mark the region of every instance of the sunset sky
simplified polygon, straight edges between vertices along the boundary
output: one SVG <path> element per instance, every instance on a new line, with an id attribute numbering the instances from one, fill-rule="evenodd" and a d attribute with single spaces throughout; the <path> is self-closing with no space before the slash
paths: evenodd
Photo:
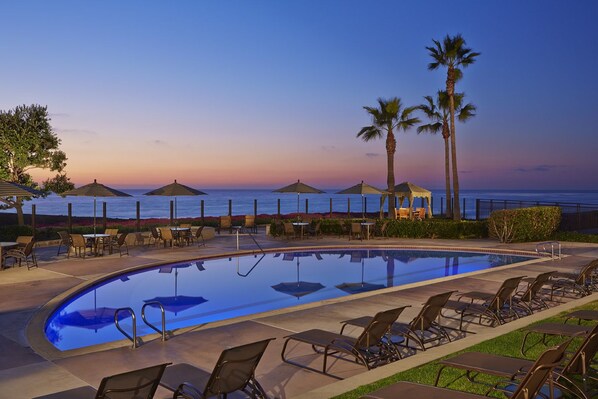
<path id="1" fill-rule="evenodd" d="M 198 188 L 276 188 L 298 180 L 320 187 L 346 187 L 362 180 L 383 187 L 386 181 L 386 154 L 383 140 L 365 143 L 355 136 L 370 121 L 362 106 L 375 106 L 377 97 L 399 96 L 407 106 L 421 104 L 424 95 L 433 95 L 445 85 L 446 70 L 428 71 L 429 56 L 425 47 L 448 34 L 462 34 L 471 48 L 483 54 L 467 69 L 457 89 L 478 107 L 478 116 L 456 128 L 462 189 L 598 189 L 598 138 L 596 133 L 598 105 L 598 1 L 365 1 L 330 0 L 246 1 L 2 1 L 1 12 L 0 109 L 7 110 L 21 104 L 47 104 L 55 130 L 68 157 L 67 173 L 76 185 L 97 181 L 119 188 L 154 187 L 176 180 Z M 435 190 L 444 186 L 443 140 L 441 136 L 419 135 L 413 130 L 399 134 L 395 165 L 396 183 L 408 180 Z"/>

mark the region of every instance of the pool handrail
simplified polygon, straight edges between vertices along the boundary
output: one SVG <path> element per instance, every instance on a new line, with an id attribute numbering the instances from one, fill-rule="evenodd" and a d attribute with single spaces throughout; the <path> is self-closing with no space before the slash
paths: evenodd
<path id="1" fill-rule="evenodd" d="M 137 335 L 136 321 L 136 317 L 135 313 L 133 309 L 129 307 L 122 307 L 124 308 L 119 308 L 115 310 L 114 316 L 114 320 L 116 328 L 126 337 L 133 342 L 132 350 L 140 346 L 139 341 Z M 132 336 L 130 335 L 120 326 L 118 316 L 119 312 L 127 312 L 131 314 L 132 320 L 132 330 L 133 328 Z"/>
<path id="2" fill-rule="evenodd" d="M 158 301 L 151 301 L 146 303 L 142 306 L 141 313 L 142 319 L 145 324 L 160 334 L 161 334 L 161 339 L 164 343 L 167 339 L 166 334 L 166 324 L 165 311 L 163 305 Z M 156 306 L 160 309 L 161 315 L 161 323 L 162 329 L 157 328 L 155 325 L 148 321 L 145 315 L 145 310 L 148 305 L 151 306 Z"/>

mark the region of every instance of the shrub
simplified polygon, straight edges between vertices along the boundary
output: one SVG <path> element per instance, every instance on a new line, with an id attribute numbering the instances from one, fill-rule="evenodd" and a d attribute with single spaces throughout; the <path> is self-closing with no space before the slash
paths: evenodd
<path id="1" fill-rule="evenodd" d="M 492 212 L 488 220 L 488 228 L 490 237 L 497 238 L 504 243 L 513 242 L 541 241 L 551 238 L 555 233 L 560 223 L 561 215 L 561 211 L 559 207 L 532 207 L 507 210 L 500 210 Z"/>
<path id="2" fill-rule="evenodd" d="M 26 225 L 22 226 L 16 225 L 10 225 L 6 226 L 2 226 L 0 229 L 0 241 L 9 241 L 14 242 L 18 236 L 24 235 L 25 236 L 29 236 L 33 234 L 32 231 L 31 226 Z"/>

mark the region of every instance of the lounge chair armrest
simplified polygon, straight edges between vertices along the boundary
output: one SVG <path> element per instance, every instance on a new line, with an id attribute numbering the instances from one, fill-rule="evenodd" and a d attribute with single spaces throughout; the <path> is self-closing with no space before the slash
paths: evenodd
<path id="1" fill-rule="evenodd" d="M 196 387 L 192 384 L 188 382 L 184 382 L 179 385 L 172 398 L 178 398 L 180 397 L 186 399 L 201 399 L 203 396 L 202 392 Z"/>

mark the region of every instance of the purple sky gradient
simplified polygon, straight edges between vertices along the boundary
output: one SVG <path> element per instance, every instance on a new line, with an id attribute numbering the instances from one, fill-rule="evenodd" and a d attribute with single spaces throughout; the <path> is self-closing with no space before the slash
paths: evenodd
<path id="1" fill-rule="evenodd" d="M 371 123 L 362 107 L 376 105 L 376 98 L 398 96 L 408 105 L 415 105 L 444 86 L 445 71 L 427 71 L 429 57 L 424 47 L 447 34 L 461 33 L 474 50 L 483 53 L 457 86 L 478 108 L 477 118 L 458 126 L 457 136 L 461 185 L 463 189 L 594 189 L 598 187 L 598 141 L 593 123 L 598 107 L 598 3 L 593 1 L 384 1 L 114 1 L 88 2 L 55 0 L 50 2 L 25 0 L 2 4 L 0 110 L 35 103 L 49 106 L 53 125 L 69 158 L 67 172 L 77 185 L 97 180 L 118 187 L 152 187 L 176 180 L 200 188 L 245 187 L 276 188 L 299 179 L 319 187 L 346 187 L 362 180 L 383 187 L 387 179 L 384 141 L 365 143 L 355 137 L 361 127 Z M 442 137 L 416 134 L 415 129 L 398 135 L 395 175 L 397 183 L 407 180 L 429 188 L 442 188 L 445 180 Z"/>

